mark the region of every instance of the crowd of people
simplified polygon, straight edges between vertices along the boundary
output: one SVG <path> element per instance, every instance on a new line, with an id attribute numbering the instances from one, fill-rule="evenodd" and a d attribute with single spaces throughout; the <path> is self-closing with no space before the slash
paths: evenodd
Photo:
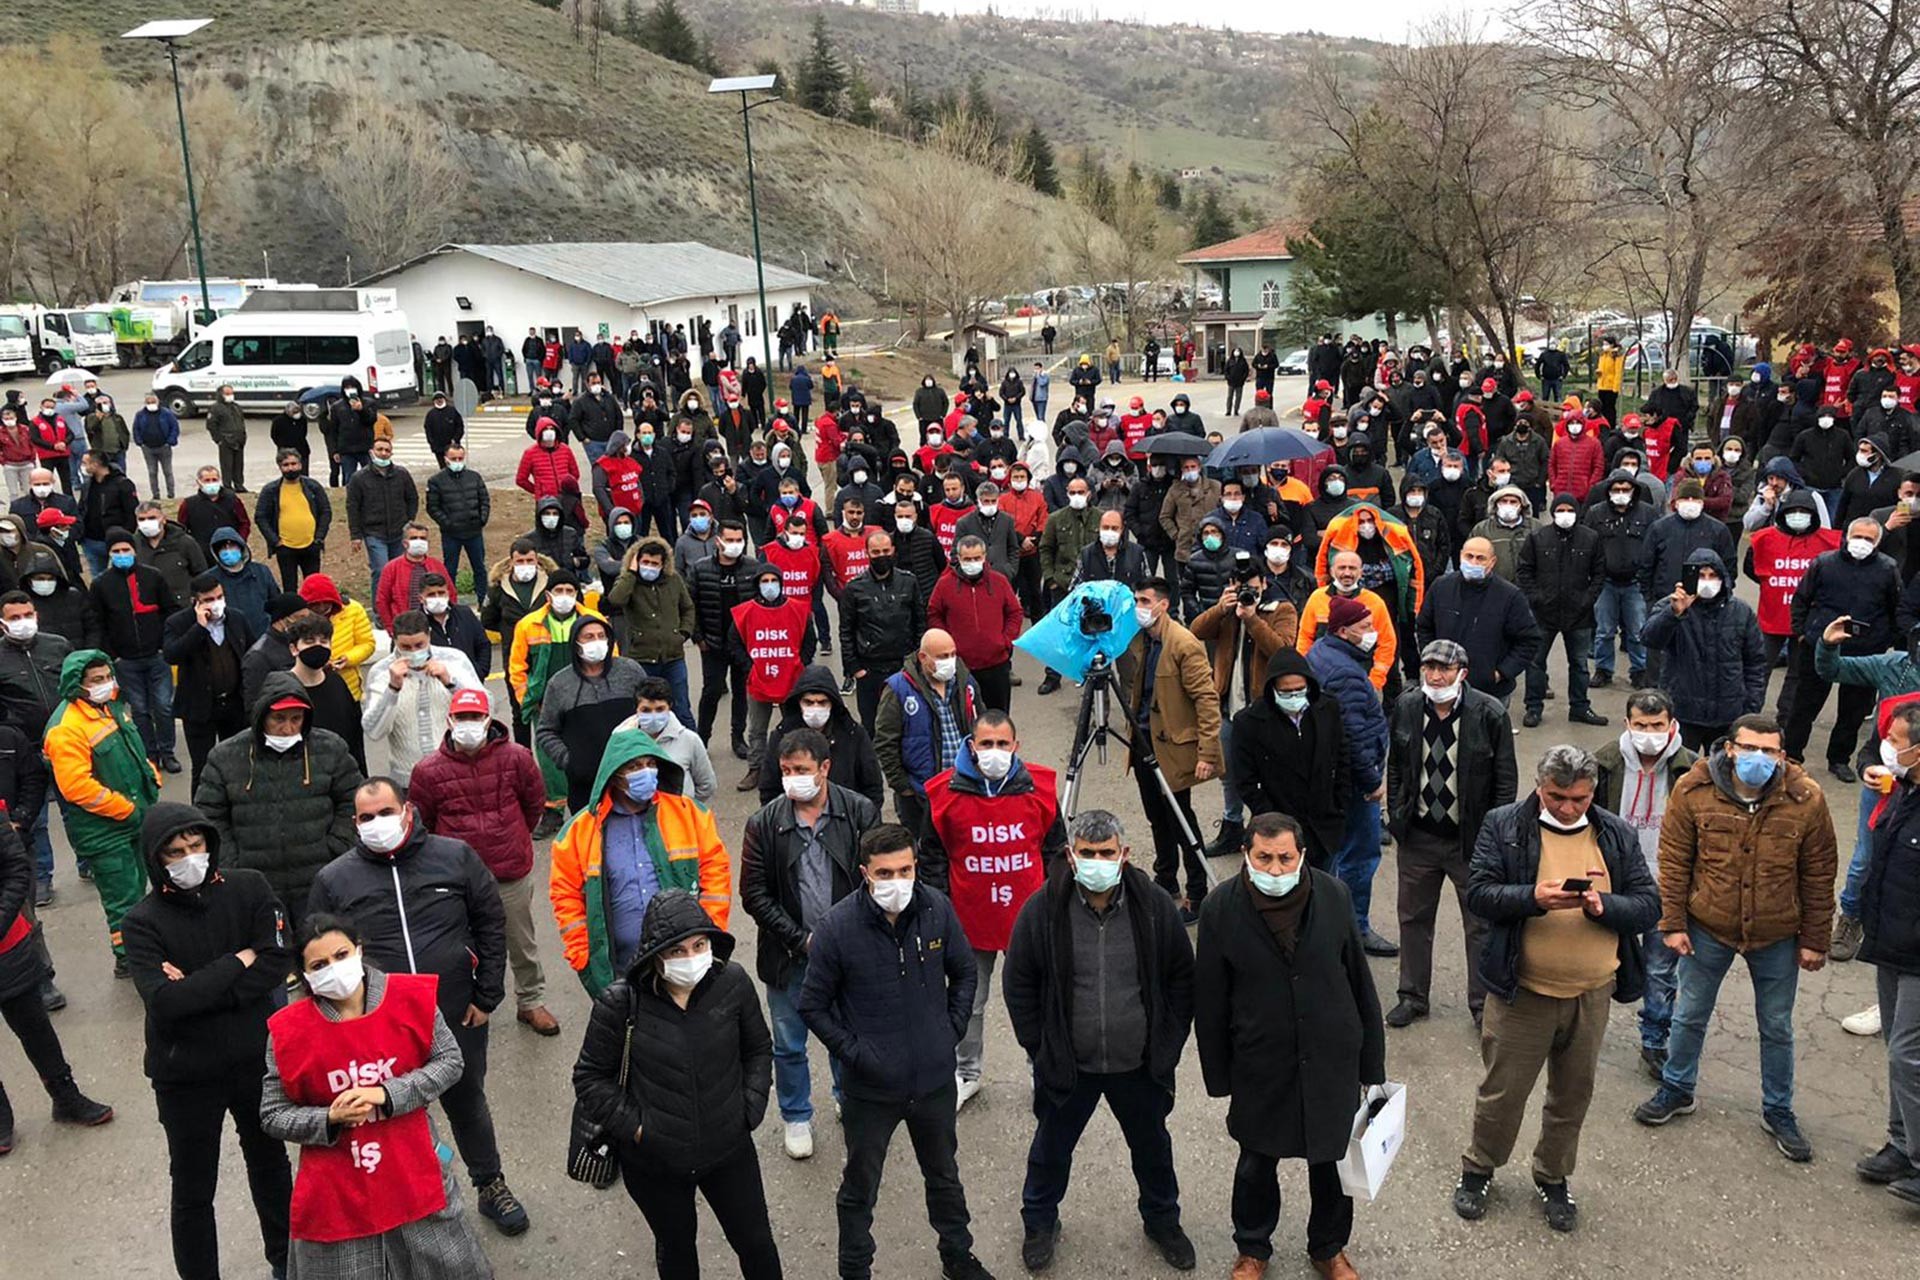
<path id="1" fill-rule="evenodd" d="M 535 499 L 534 525 L 489 562 L 490 497 L 444 395 L 422 424 L 438 465 L 423 487 L 392 458 L 392 429 L 350 383 L 323 421 L 369 590 L 358 600 L 318 568 L 333 501 L 276 420 L 277 475 L 245 504 L 243 434 L 171 517 L 127 477 L 111 398 L 90 386 L 76 472 L 28 466 L 0 533 L 0 1008 L 66 1123 L 102 1125 L 114 1111 L 83 1093 L 49 1016 L 65 1003 L 36 916 L 55 900 L 51 812 L 102 907 L 114 968 L 146 1002 L 146 1064 L 170 1150 L 174 1262 L 183 1278 L 220 1275 L 213 1206 L 222 1125 L 234 1120 L 268 1264 L 293 1276 L 488 1275 L 451 1168 L 457 1150 L 480 1217 L 513 1236 L 532 1220 L 509 1186 L 485 1088 L 491 1023 L 511 992 L 519 1025 L 558 1036 L 533 919 L 543 889 L 567 965 L 594 1001 L 575 1068 L 569 1171 L 602 1186 L 620 1180 L 649 1225 L 661 1277 L 699 1274 L 694 1197 L 705 1198 L 747 1277 L 783 1273 L 753 1137 L 773 1102 L 788 1158 L 815 1154 L 810 1038 L 825 1048 L 846 1155 L 836 1202 L 839 1276 L 872 1275 L 875 1205 L 893 1133 L 910 1132 L 945 1277 L 979 1280 L 955 1118 L 981 1091 L 994 980 L 1035 1084 L 1021 1216 L 1026 1269 L 1052 1265 L 1076 1144 L 1103 1099 L 1128 1143 L 1145 1239 L 1171 1269 L 1193 1269 L 1167 1120 L 1190 1036 L 1209 1095 L 1228 1098 L 1235 1280 L 1266 1273 L 1279 1220 L 1278 1160 L 1308 1162 L 1307 1253 L 1319 1275 L 1352 1278 L 1353 1207 L 1336 1168 L 1367 1090 L 1388 1080 L 1388 1032 L 1434 1015 L 1433 952 L 1442 891 L 1452 884 L 1485 1069 L 1451 1205 L 1478 1220 L 1548 1068 L 1530 1183 L 1550 1229 L 1576 1229 L 1571 1179 L 1611 1004 L 1635 1004 L 1650 1097 L 1633 1115 L 1654 1127 L 1695 1110 L 1705 1027 L 1736 955 L 1756 988 L 1763 1124 L 1786 1159 L 1812 1158 L 1793 1105 L 1797 974 L 1858 957 L 1879 967 L 1879 1008 L 1849 1022 L 1886 1034 L 1892 1109 L 1886 1146 L 1857 1164 L 1862 1177 L 1920 1204 L 1920 866 L 1920 541 L 1920 476 L 1903 472 L 1920 352 L 1794 351 L 1779 385 L 1765 363 L 1700 407 L 1674 372 L 1616 424 L 1618 389 L 1540 404 L 1510 360 L 1450 361 L 1327 336 L 1311 350 L 1305 446 L 1211 467 L 1213 447 L 1277 420 L 1270 347 L 1251 360 L 1255 406 L 1211 428 L 1178 389 L 1164 408 L 1102 396 L 1102 361 L 1071 359 L 1069 404 L 1048 418 L 1051 364 L 922 381 L 901 423 L 839 372 L 765 405 L 725 366 L 701 393 L 654 360 L 538 381 L 515 483 Z M 1102 810 L 1064 813 L 1055 770 L 1022 751 L 1013 641 L 1090 583 L 1127 587 L 1136 631 L 1116 666 L 1146 831 Z M 1562 698 L 1571 724 L 1607 726 L 1591 697 L 1624 677 L 1618 741 L 1546 749 L 1523 786 L 1510 701 L 1532 727 Z M 1863 795 L 1836 917 L 1837 833 L 1804 755 L 1814 719 L 1839 685 L 1826 771 Z M 737 833 L 714 817 L 723 745 L 757 809 Z M 1393 848 L 1398 941 L 1371 914 L 1383 847 Z M 179 722 L 193 803 L 162 801 Z M 1395 999 L 1379 999 L 1367 958 L 1398 958 Z M 1020 706 L 1020 721 L 1074 714 L 1060 699 Z M 753 975 L 733 955 L 747 921 L 756 933 Z M 14 1144 L 14 1114 L 0 1093 L 0 1155 Z M 280 574 L 251 559 L 256 528 Z"/>

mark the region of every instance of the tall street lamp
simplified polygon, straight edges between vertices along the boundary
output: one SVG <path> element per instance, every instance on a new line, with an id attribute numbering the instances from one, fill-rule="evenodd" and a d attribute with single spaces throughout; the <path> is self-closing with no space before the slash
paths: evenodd
<path id="1" fill-rule="evenodd" d="M 771 92 L 775 87 L 778 76 L 771 74 L 717 78 L 710 83 L 709 94 L 739 93 L 745 146 L 755 266 L 758 285 L 759 323 L 763 344 L 763 368 L 770 376 L 774 366 L 771 356 L 763 262 L 757 210 L 757 194 L 751 138 L 750 113 L 752 109 L 779 100 L 775 97 L 749 101 L 749 94 L 755 92 Z"/>
<path id="2" fill-rule="evenodd" d="M 156 40 L 165 47 L 170 61 L 178 121 L 191 228 L 202 301 L 201 323 L 208 323 L 213 317 L 208 287 L 203 243 L 197 207 L 197 197 L 192 174 L 183 96 L 180 77 L 178 41 L 210 24 L 213 19 L 165 19 L 151 21 L 123 34 L 121 38 Z"/>

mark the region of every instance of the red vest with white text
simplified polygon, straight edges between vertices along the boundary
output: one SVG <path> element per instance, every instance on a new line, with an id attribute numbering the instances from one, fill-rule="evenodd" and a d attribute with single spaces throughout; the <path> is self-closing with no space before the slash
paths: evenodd
<path id="1" fill-rule="evenodd" d="M 822 573 L 821 552 L 817 544 L 808 541 L 798 550 L 790 549 L 783 535 L 762 548 L 763 559 L 770 566 L 780 570 L 784 594 L 790 599 L 800 600 L 810 611 L 815 591 Z"/>
<path id="2" fill-rule="evenodd" d="M 1809 566 L 1818 554 L 1839 548 L 1843 540 L 1839 530 L 1815 528 L 1802 535 L 1792 535 L 1770 524 L 1750 535 L 1750 552 L 1759 586 L 1758 621 L 1762 634 L 1779 636 L 1792 635 L 1791 603 Z"/>
<path id="3" fill-rule="evenodd" d="M 750 665 L 747 680 L 747 694 L 752 701 L 779 705 L 790 696 L 802 669 L 802 646 L 810 620 L 810 603 L 784 595 L 779 604 L 770 607 L 754 599 L 735 606 L 730 613 L 747 651 Z"/>
<path id="4" fill-rule="evenodd" d="M 1033 791 L 995 797 L 952 791 L 952 768 L 929 779 L 926 789 L 930 820 L 949 856 L 949 897 L 971 945 L 977 950 L 1000 952 L 1007 948 L 1016 916 L 1028 898 L 1044 884 L 1045 874 L 1041 853 L 1043 840 L 1059 813 L 1054 770 L 1021 762 L 1033 778 Z"/>
<path id="5" fill-rule="evenodd" d="M 958 521 L 977 509 L 971 504 L 956 508 L 943 501 L 930 506 L 927 513 L 928 522 L 948 560 L 952 558 Z"/>

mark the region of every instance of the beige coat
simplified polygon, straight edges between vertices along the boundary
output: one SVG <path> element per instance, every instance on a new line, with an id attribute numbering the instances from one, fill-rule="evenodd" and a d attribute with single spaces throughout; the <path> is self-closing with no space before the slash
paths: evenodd
<path id="1" fill-rule="evenodd" d="M 1149 725 L 1152 747 L 1170 786 L 1176 791 L 1190 789 L 1198 780 L 1194 774 L 1199 761 L 1206 760 L 1219 778 L 1224 772 L 1219 698 L 1214 685 L 1214 670 L 1205 646 L 1185 627 L 1169 617 L 1163 619 L 1162 643 L 1155 676 Z M 1138 710 L 1147 640 L 1144 633 L 1136 636 L 1117 664 L 1117 674 L 1130 709 Z"/>

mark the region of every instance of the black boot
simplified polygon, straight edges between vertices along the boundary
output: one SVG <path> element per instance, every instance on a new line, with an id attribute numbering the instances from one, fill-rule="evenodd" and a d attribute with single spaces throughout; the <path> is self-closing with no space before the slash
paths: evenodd
<path id="1" fill-rule="evenodd" d="M 14 1118 L 10 1102 L 6 1094 L 4 1086 L 0 1086 L 0 1157 L 10 1153 L 14 1145 Z"/>
<path id="2" fill-rule="evenodd" d="M 93 1127 L 109 1123 L 114 1117 L 113 1109 L 105 1104 L 94 1101 L 82 1093 L 69 1073 L 65 1078 L 45 1082 L 48 1092 L 52 1099 L 52 1115 L 57 1122 L 86 1127 Z"/>
<path id="3" fill-rule="evenodd" d="M 1218 836 L 1205 850 L 1208 857 L 1217 857 L 1239 853 L 1244 845 L 1245 837 L 1245 825 L 1240 822 L 1228 822 L 1224 820 L 1220 823 Z"/>

